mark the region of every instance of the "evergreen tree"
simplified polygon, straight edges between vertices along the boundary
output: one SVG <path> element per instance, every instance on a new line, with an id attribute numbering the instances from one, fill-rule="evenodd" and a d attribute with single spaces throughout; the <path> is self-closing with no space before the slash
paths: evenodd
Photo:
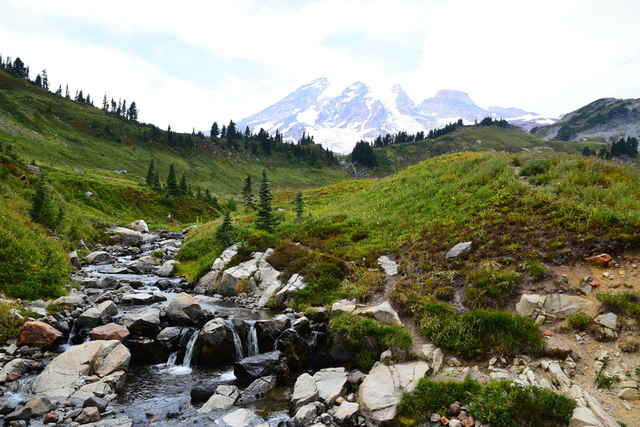
<path id="1" fill-rule="evenodd" d="M 304 210 L 304 204 L 303 195 L 301 191 L 298 191 L 293 201 L 294 209 L 298 222 L 300 222 L 303 220 Z"/>
<path id="2" fill-rule="evenodd" d="M 368 142 L 364 141 L 359 141 L 355 146 L 351 154 L 351 160 L 360 164 L 364 166 L 370 167 L 374 167 L 378 164 L 374 153 L 373 148 Z"/>
<path id="3" fill-rule="evenodd" d="M 139 112 L 136 105 L 135 101 L 133 101 L 130 105 L 128 110 L 127 112 L 127 116 L 129 120 L 137 121 Z"/>
<path id="4" fill-rule="evenodd" d="M 62 210 L 57 210 L 49 193 L 49 190 L 44 175 L 41 175 L 37 182 L 35 189 L 35 193 L 31 200 L 31 207 L 30 214 L 33 220 L 34 221 L 43 225 L 46 227 L 53 228 L 59 223 L 58 221 L 62 219 Z"/>
<path id="5" fill-rule="evenodd" d="M 233 245 L 233 237 L 232 235 L 233 231 L 233 227 L 231 219 L 230 211 L 226 211 L 223 217 L 223 221 L 220 226 L 216 227 L 215 234 L 216 239 L 220 242 L 226 247 Z"/>
<path id="6" fill-rule="evenodd" d="M 103 99 L 102 110 L 106 112 L 108 111 L 109 104 L 108 102 L 106 92 Z"/>
<path id="7" fill-rule="evenodd" d="M 69 89 L 68 87 L 68 83 L 66 86 L 65 97 L 66 99 L 70 99 Z"/>
<path id="8" fill-rule="evenodd" d="M 156 174 L 155 168 L 154 161 L 152 158 L 151 160 L 146 177 L 146 182 L 149 187 L 153 187 L 155 174 Z"/>
<path id="9" fill-rule="evenodd" d="M 179 188 L 179 192 L 183 195 L 188 195 L 189 193 L 189 186 L 187 178 L 187 172 L 188 171 L 184 170 L 181 175 L 181 177 L 178 188 Z"/>
<path id="10" fill-rule="evenodd" d="M 260 187 L 257 214 L 255 224 L 258 229 L 263 230 L 269 233 L 273 232 L 277 222 L 275 216 L 273 215 L 271 203 L 272 198 L 267 175 L 266 169 L 263 169 L 262 174 L 262 179 Z"/>
<path id="11" fill-rule="evenodd" d="M 246 210 L 255 210 L 256 208 L 254 204 L 252 190 L 251 174 L 248 174 L 245 180 L 245 183 L 242 192 L 242 197 L 244 206 Z"/>
<path id="12" fill-rule="evenodd" d="M 47 71 L 48 70 L 44 69 L 41 74 L 42 74 L 42 88 L 49 90 L 49 84 Z"/>
<path id="13" fill-rule="evenodd" d="M 211 128 L 210 134 L 210 138 L 213 139 L 218 137 L 220 133 L 220 130 L 218 125 L 217 122 L 214 121 L 214 122 Z"/>
<path id="14" fill-rule="evenodd" d="M 159 171 L 156 169 L 154 174 L 153 179 L 152 187 L 154 191 L 160 192 L 162 189 L 162 188 L 159 175 Z"/>
<path id="15" fill-rule="evenodd" d="M 166 187 L 168 195 L 173 196 L 178 196 L 180 193 L 176 174 L 174 164 L 172 163 L 169 168 L 169 171 L 166 182 Z"/>

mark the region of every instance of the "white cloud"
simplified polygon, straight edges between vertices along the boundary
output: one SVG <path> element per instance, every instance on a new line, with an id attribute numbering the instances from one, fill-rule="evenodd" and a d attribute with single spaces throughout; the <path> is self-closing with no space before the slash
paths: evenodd
<path id="1" fill-rule="evenodd" d="M 640 15 L 640 4 L 634 0 L 612 0 L 606 3 L 595 0 L 542 0 L 535 2 L 456 0 L 348 0 L 289 1 L 227 0 L 220 1 L 116 0 L 106 3 L 80 1 L 4 0 L 0 5 L 4 24 L 0 36 L 6 42 L 1 54 L 19 56 L 32 65 L 32 73 L 47 67 L 53 85 L 69 83 L 73 89 L 89 90 L 96 101 L 100 101 L 106 89 L 108 95 L 137 101 L 143 119 L 164 128 L 169 122 L 176 130 L 207 129 L 214 120 L 223 123 L 256 113 L 312 79 L 323 76 L 345 87 L 358 79 L 374 87 L 402 84 L 419 102 L 439 89 L 465 90 L 480 105 L 514 106 L 549 114 L 565 113 L 603 96 L 639 97 L 640 35 L 635 19 Z"/>

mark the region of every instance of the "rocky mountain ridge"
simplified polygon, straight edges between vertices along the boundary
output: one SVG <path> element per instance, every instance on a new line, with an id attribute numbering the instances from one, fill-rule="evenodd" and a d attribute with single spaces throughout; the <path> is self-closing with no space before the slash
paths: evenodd
<path id="1" fill-rule="evenodd" d="M 305 133 L 314 137 L 315 141 L 341 153 L 349 152 L 358 140 L 375 138 L 379 135 L 393 134 L 402 131 L 410 133 L 425 132 L 461 119 L 469 123 L 489 117 L 510 119 L 526 128 L 552 123 L 554 120 L 517 108 L 490 107 L 486 109 L 477 106 L 467 93 L 454 90 L 441 90 L 433 97 L 416 104 L 398 83 L 390 91 L 376 92 L 362 82 L 356 82 L 335 95 L 331 95 L 335 89 L 327 78 L 319 78 L 298 88 L 283 99 L 257 113 L 238 122 L 237 127 L 241 129 L 248 127 L 254 131 L 263 128 L 272 135 L 278 130 L 286 140 L 298 140 Z"/>
<path id="2" fill-rule="evenodd" d="M 555 123 L 531 129 L 532 134 L 544 140 L 587 141 L 613 142 L 624 137 L 636 137 L 640 131 L 640 99 L 627 99 L 601 98 L 575 111 L 568 113 L 560 120 Z"/>

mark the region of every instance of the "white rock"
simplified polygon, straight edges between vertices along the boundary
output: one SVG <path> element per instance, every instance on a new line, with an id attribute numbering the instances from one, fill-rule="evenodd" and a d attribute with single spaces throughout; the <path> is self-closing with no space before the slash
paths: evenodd
<path id="1" fill-rule="evenodd" d="M 346 390 L 348 374 L 342 366 L 338 368 L 329 368 L 323 369 L 315 373 L 313 376 L 318 392 L 319 398 L 325 402 L 329 406 L 333 405 L 338 397 L 343 394 Z"/>
<path id="2" fill-rule="evenodd" d="M 386 276 L 393 276 L 398 274 L 398 265 L 397 263 L 386 256 L 382 256 L 378 258 L 378 264 L 382 267 L 385 272 Z"/>
<path id="3" fill-rule="evenodd" d="M 386 301 L 381 304 L 377 306 L 369 308 L 365 312 L 373 314 L 375 319 L 381 322 L 390 324 L 395 325 L 401 325 L 402 323 L 397 313 L 391 306 L 390 301 Z"/>

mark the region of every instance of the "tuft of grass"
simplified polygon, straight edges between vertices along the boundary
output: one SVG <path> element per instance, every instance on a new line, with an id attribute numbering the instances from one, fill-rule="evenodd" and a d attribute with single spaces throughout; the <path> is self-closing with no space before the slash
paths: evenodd
<path id="1" fill-rule="evenodd" d="M 8 338 L 13 338 L 17 336 L 21 327 L 25 320 L 25 319 L 19 317 L 12 314 L 12 310 L 16 309 L 16 305 L 6 301 L 0 301 L 0 336 L 5 336 L 5 341 L 7 337 Z"/>
<path id="2" fill-rule="evenodd" d="M 582 311 L 577 312 L 567 316 L 567 321 L 569 326 L 575 329 L 582 331 L 586 330 L 594 321 L 594 319 L 586 313 Z"/>
<path id="3" fill-rule="evenodd" d="M 513 271 L 496 269 L 495 265 L 489 265 L 477 271 L 469 273 L 466 277 L 468 285 L 465 297 L 465 302 L 472 308 L 503 308 L 512 294 L 516 286 L 521 281 L 521 275 Z"/>

